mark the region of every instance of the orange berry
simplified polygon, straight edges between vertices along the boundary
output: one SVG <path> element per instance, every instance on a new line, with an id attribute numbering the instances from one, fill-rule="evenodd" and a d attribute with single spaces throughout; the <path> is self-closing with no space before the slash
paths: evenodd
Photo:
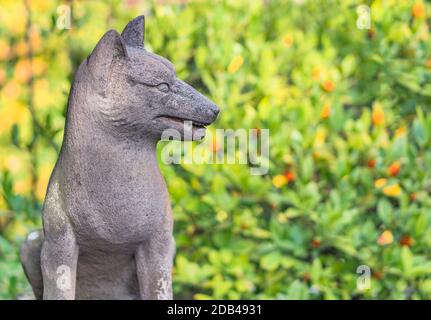
<path id="1" fill-rule="evenodd" d="M 322 85 L 322 88 L 327 92 L 333 92 L 331 91 L 335 90 L 335 84 L 330 80 L 325 80 Z"/>
<path id="2" fill-rule="evenodd" d="M 29 48 L 28 43 L 24 41 L 21 41 L 17 43 L 14 48 L 16 55 L 20 57 L 23 57 L 27 55 L 29 51 Z"/>
<path id="3" fill-rule="evenodd" d="M 252 134 L 256 137 L 258 137 L 260 135 L 261 131 L 261 129 L 259 128 L 255 128 L 253 129 L 252 130 Z"/>
<path id="4" fill-rule="evenodd" d="M 398 175 L 400 171 L 401 165 L 398 161 L 396 161 L 389 166 L 388 170 L 388 174 L 393 177 L 397 176 Z"/>
<path id="5" fill-rule="evenodd" d="M 379 106 L 375 107 L 374 106 L 372 113 L 372 121 L 374 125 L 382 125 L 385 121 L 385 115 L 383 109 Z"/>
<path id="6" fill-rule="evenodd" d="M 412 8 L 412 16 L 416 18 L 421 18 L 425 17 L 425 7 L 423 3 L 422 2 L 418 2 L 414 4 Z"/>
<path id="7" fill-rule="evenodd" d="M 291 171 L 286 171 L 284 174 L 284 175 L 286 178 L 287 182 L 291 182 L 295 180 L 296 178 L 295 173 Z"/>
<path id="8" fill-rule="evenodd" d="M 413 238 L 409 235 L 405 235 L 400 238 L 399 243 L 402 246 L 406 246 L 411 247 L 413 243 Z"/>
<path id="9" fill-rule="evenodd" d="M 372 273 L 372 277 L 378 280 L 380 280 L 383 276 L 383 272 L 379 271 L 375 271 Z"/>
<path id="10" fill-rule="evenodd" d="M 431 69 L 431 59 L 428 59 L 425 64 L 427 68 Z"/>
<path id="11" fill-rule="evenodd" d="M 368 30 L 367 35 L 369 39 L 373 39 L 375 37 L 376 31 L 374 28 L 372 28 Z"/>
<path id="12" fill-rule="evenodd" d="M 321 241 L 317 239 L 313 239 L 311 242 L 311 246 L 314 248 L 319 248 L 321 245 Z"/>
<path id="13" fill-rule="evenodd" d="M 126 6 L 131 9 L 137 7 L 139 4 L 139 0 L 126 0 L 125 3 L 126 1 Z"/>
<path id="14" fill-rule="evenodd" d="M 212 142 L 210 144 L 210 149 L 214 152 L 215 152 L 219 151 L 221 147 L 219 142 L 218 141 L 216 136 L 213 136 Z"/>
<path id="15" fill-rule="evenodd" d="M 244 230 L 248 229 L 250 226 L 247 222 L 243 222 L 240 224 L 240 228 Z"/>
<path id="16" fill-rule="evenodd" d="M 372 169 L 373 168 L 376 166 L 376 161 L 375 159 L 371 159 L 369 160 L 368 160 L 367 164 L 368 168 Z"/>
<path id="17" fill-rule="evenodd" d="M 410 200 L 412 201 L 416 201 L 417 199 L 417 194 L 413 192 L 413 193 L 410 194 Z"/>
<path id="18" fill-rule="evenodd" d="M 42 40 L 39 29 L 33 28 L 30 31 L 29 36 L 30 44 L 33 51 L 34 52 L 39 52 L 42 48 Z"/>
<path id="19" fill-rule="evenodd" d="M 18 81 L 22 83 L 27 82 L 30 78 L 32 74 L 32 66 L 29 60 L 25 59 L 18 61 L 15 67 L 14 74 L 17 80 Z"/>
<path id="20" fill-rule="evenodd" d="M 306 273 L 303 273 L 302 277 L 304 281 L 310 281 L 311 279 L 311 274 L 308 272 L 304 272 Z"/>
<path id="21" fill-rule="evenodd" d="M 320 115 L 321 118 L 324 119 L 328 118 L 330 116 L 331 110 L 330 105 L 326 103 L 323 107 Z"/>

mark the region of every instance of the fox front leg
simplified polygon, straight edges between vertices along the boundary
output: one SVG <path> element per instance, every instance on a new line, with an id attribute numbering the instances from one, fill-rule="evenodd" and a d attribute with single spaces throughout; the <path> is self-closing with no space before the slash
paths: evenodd
<path id="1" fill-rule="evenodd" d="M 76 276 L 76 271 L 78 252 L 78 247 L 76 244 L 74 235 L 70 232 L 66 231 L 62 237 L 49 237 L 49 231 L 45 231 L 46 237 L 43 244 L 41 255 L 41 264 L 43 279 L 43 300 L 71 300 L 75 299 Z"/>
<path id="2" fill-rule="evenodd" d="M 137 274 L 139 285 L 141 299 L 146 300 L 172 300 L 172 269 L 173 259 L 175 252 L 175 244 L 171 234 L 163 235 L 142 244 L 138 248 L 135 257 L 137 269 Z"/>
<path id="3" fill-rule="evenodd" d="M 76 275 L 78 252 L 78 247 L 73 229 L 66 215 L 61 207 L 56 184 L 53 185 L 54 192 L 48 195 L 43 211 L 44 232 L 45 236 L 42 247 L 41 256 L 41 265 L 43 280 L 43 300 L 70 300 L 75 299 Z"/>

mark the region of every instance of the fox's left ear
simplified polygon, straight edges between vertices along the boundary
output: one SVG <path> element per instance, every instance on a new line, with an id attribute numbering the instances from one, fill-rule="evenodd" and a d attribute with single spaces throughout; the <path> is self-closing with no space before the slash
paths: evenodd
<path id="1" fill-rule="evenodd" d="M 144 48 L 144 41 L 145 23 L 145 19 L 144 15 L 141 15 L 130 21 L 127 25 L 123 31 L 121 35 L 127 45 L 133 47 Z"/>

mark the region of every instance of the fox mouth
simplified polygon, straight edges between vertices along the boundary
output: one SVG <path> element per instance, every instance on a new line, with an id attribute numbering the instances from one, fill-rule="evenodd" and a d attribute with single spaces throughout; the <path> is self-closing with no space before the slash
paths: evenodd
<path id="1" fill-rule="evenodd" d="M 172 123 L 184 125 L 185 122 L 191 122 L 192 126 L 195 127 L 200 128 L 204 128 L 212 123 L 208 122 L 203 122 L 190 119 L 176 117 L 174 116 L 161 115 L 163 116 L 159 116 L 155 118 L 159 119 L 164 120 Z"/>

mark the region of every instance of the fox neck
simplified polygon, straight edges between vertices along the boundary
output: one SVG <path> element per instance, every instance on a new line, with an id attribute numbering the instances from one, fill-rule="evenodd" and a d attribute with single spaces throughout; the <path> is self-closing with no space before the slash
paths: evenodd
<path id="1" fill-rule="evenodd" d="M 92 105 L 96 100 L 93 98 L 95 93 L 91 91 L 91 86 L 87 85 L 91 79 L 89 79 L 86 73 L 78 73 L 76 78 L 80 81 L 75 81 L 70 94 L 68 107 L 64 140 L 61 152 L 63 157 L 69 162 L 73 162 L 79 170 L 88 170 L 92 172 L 99 170 L 103 170 L 110 174 L 127 175 L 133 170 L 133 176 L 139 177 L 139 175 L 135 175 L 135 171 L 141 171 L 145 180 L 145 173 L 150 172 L 156 173 L 156 177 L 161 177 L 156 154 L 157 139 L 150 136 L 143 136 L 139 142 L 109 132 L 110 128 L 104 127 L 93 111 L 98 106 Z"/>

